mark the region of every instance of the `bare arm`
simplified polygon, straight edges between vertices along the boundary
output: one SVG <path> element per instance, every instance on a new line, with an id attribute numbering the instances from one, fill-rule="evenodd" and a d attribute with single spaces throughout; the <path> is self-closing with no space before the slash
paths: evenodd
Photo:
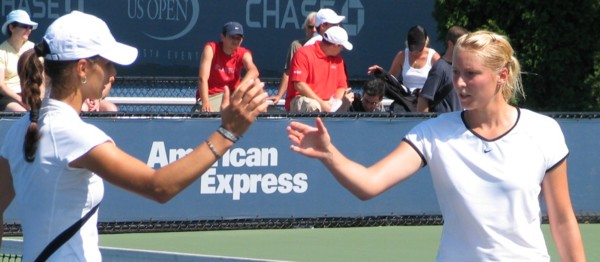
<path id="1" fill-rule="evenodd" d="M 325 112 L 330 112 L 331 110 L 331 106 L 329 102 L 323 100 L 318 96 L 316 95 L 309 85 L 305 82 L 300 82 L 298 81 L 293 83 L 296 90 L 300 93 L 300 95 L 316 100 L 321 105 L 321 109 Z"/>
<path id="2" fill-rule="evenodd" d="M 556 247 L 562 261 L 586 261 L 585 254 L 580 231 L 578 225 L 572 206 L 571 200 L 569 194 L 567 175 L 567 161 L 565 160 L 546 174 L 542 183 L 543 196 L 547 205 L 551 233 L 555 242 Z"/>
<path id="3" fill-rule="evenodd" d="M 335 111 L 338 112 L 348 112 L 351 107 L 353 103 L 355 98 L 355 94 L 353 93 L 351 88 L 347 88 L 344 93 L 342 97 L 342 103 L 340 107 Z"/>
<path id="4" fill-rule="evenodd" d="M 388 72 L 395 77 L 397 77 L 401 74 L 403 66 L 404 61 L 405 59 L 405 55 L 404 51 L 399 51 L 393 60 L 389 70 Z"/>
<path id="5" fill-rule="evenodd" d="M 287 69 L 282 75 L 279 86 L 278 93 L 274 96 L 272 96 L 268 97 L 268 100 L 272 101 L 275 106 L 281 98 L 285 93 L 287 91 L 287 87 L 289 82 L 289 75 Z"/>
<path id="6" fill-rule="evenodd" d="M 208 79 L 210 75 L 211 64 L 214 54 L 213 49 L 209 46 L 207 44 L 204 48 L 201 58 L 199 68 L 199 80 L 198 87 L 202 104 L 202 112 L 211 112 L 212 110 L 209 100 L 208 89 L 209 89 L 208 84 Z"/>
<path id="7" fill-rule="evenodd" d="M 0 156 L 0 247 L 1 247 L 4 230 L 4 226 L 3 215 L 6 210 L 14 198 L 15 194 L 13 186 L 12 177 L 8 161 Z"/>
<path id="8" fill-rule="evenodd" d="M 0 69 L 0 95 L 4 96 L 9 97 L 16 101 L 22 106 L 24 107 L 21 100 L 21 96 L 20 95 L 16 93 L 6 85 L 5 78 L 5 73 L 3 68 L 1 71 Z"/>
<path id="9" fill-rule="evenodd" d="M 419 96 L 417 100 L 417 112 L 429 112 L 429 100 L 426 99 Z"/>
<path id="10" fill-rule="evenodd" d="M 246 72 L 243 77 L 241 81 L 242 82 L 246 81 L 250 79 L 255 79 L 259 77 L 259 72 L 257 66 L 254 64 L 253 59 L 251 53 L 247 52 L 248 53 L 245 53 L 242 59 L 242 61 L 246 70 Z"/>
<path id="11" fill-rule="evenodd" d="M 141 161 L 123 152 L 112 143 L 106 142 L 96 147 L 75 161 L 71 162 L 71 166 L 85 168 L 99 175 L 107 181 L 120 187 L 154 200 L 161 203 L 165 203 L 184 189 L 208 170 L 217 159 L 206 143 L 200 144 L 196 149 L 186 156 L 158 170 L 154 170 Z M 267 94 L 263 91 L 264 83 L 253 81 L 242 82 L 235 91 L 229 101 L 229 90 L 225 91 L 221 114 L 223 127 L 239 137 L 245 132 L 256 119 L 258 113 L 266 111 L 266 100 Z M 207 138 L 213 146 L 219 156 L 231 147 L 233 143 L 220 134 L 216 132 Z"/>
<path id="12" fill-rule="evenodd" d="M 436 62 L 441 59 L 441 55 L 437 52 L 436 51 L 432 58 L 431 64 L 433 65 Z"/>
<path id="13" fill-rule="evenodd" d="M 288 128 L 288 136 L 292 143 L 291 150 L 311 158 L 319 159 L 341 184 L 361 200 L 368 200 L 382 193 L 393 186 L 405 180 L 420 169 L 423 163 L 417 152 L 406 142 L 402 142 L 394 151 L 372 166 L 367 167 L 346 158 L 331 142 L 330 137 L 321 119 L 317 118 L 315 127 L 296 122 L 292 122 Z"/>

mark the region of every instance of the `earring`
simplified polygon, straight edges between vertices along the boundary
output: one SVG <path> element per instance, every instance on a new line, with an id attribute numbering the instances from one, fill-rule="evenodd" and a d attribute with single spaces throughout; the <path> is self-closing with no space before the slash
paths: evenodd
<path id="1" fill-rule="evenodd" d="M 85 85 L 87 82 L 87 78 L 85 75 L 81 80 L 81 84 Z"/>

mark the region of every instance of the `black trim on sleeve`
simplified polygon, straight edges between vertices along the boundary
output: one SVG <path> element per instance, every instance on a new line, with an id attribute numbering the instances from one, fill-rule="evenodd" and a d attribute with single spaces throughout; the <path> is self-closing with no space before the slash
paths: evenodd
<path id="1" fill-rule="evenodd" d="M 427 162 L 424 156 L 417 148 L 412 142 L 405 138 L 403 138 L 402 141 L 406 142 L 418 153 L 422 160 L 423 164 L 422 164 L 421 168 L 426 166 L 427 164 Z"/>
<path id="2" fill-rule="evenodd" d="M 571 153 L 567 153 L 564 157 L 555 164 L 548 169 L 547 168 L 546 173 L 550 172 L 551 171 L 555 168 L 560 164 L 565 161 L 566 161 L 566 159 L 569 155 Z"/>

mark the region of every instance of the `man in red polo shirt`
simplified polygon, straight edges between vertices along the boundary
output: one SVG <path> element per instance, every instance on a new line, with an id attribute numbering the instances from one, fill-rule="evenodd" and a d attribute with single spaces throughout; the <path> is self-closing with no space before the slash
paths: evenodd
<path id="1" fill-rule="evenodd" d="M 345 93 L 348 87 L 344 61 L 340 55 L 343 49 L 352 50 L 353 46 L 348 40 L 348 36 L 345 30 L 340 27 L 331 27 L 323 34 L 323 41 L 318 41 L 313 45 L 301 47 L 295 54 L 292 60 L 290 71 L 290 76 L 285 106 L 287 111 L 292 112 L 334 112 L 341 104 L 341 100 Z"/>

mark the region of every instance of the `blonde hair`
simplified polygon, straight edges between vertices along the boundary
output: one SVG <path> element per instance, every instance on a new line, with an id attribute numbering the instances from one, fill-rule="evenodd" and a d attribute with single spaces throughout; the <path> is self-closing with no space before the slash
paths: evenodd
<path id="1" fill-rule="evenodd" d="M 460 37 L 457 41 L 454 51 L 460 49 L 472 52 L 482 59 L 485 66 L 496 72 L 500 72 L 503 68 L 507 68 L 508 73 L 507 80 L 500 87 L 504 99 L 508 101 L 517 95 L 525 96 L 521 80 L 521 69 L 520 64 L 514 55 L 514 51 L 507 38 L 508 37 L 492 32 L 483 30 L 466 34 Z"/>

